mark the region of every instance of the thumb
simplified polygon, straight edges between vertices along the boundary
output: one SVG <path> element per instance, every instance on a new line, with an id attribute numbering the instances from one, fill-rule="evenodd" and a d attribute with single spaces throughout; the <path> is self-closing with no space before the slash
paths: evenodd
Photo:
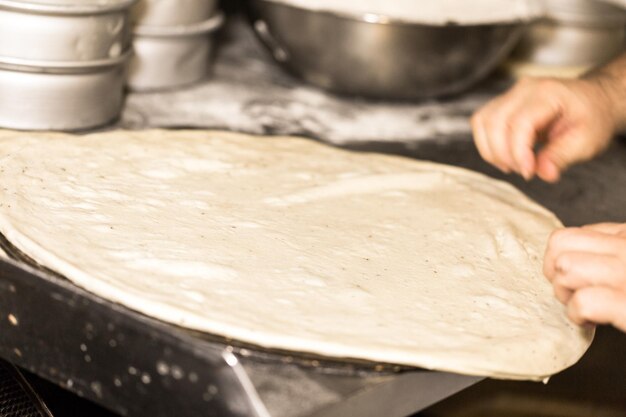
<path id="1" fill-rule="evenodd" d="M 559 181 L 562 173 L 571 166 L 576 163 L 590 159 L 594 156 L 595 150 L 589 141 L 585 138 L 585 132 L 579 131 L 569 131 L 556 138 L 550 139 L 546 145 L 540 150 L 537 156 L 537 175 L 546 182 L 555 182 Z"/>

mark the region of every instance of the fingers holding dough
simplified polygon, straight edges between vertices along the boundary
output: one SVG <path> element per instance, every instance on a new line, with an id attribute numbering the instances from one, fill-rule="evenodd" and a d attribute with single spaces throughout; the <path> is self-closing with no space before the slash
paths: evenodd
<path id="1" fill-rule="evenodd" d="M 589 323 L 604 324 L 611 324 L 623 331 L 626 331 L 626 293 L 603 287 L 593 287 L 580 290 L 575 293 L 568 304 L 567 309 L 568 315 L 572 321 L 580 325 Z"/>
<path id="2" fill-rule="evenodd" d="M 555 280 L 558 270 L 566 270 L 570 268 L 571 257 L 561 257 L 562 254 L 569 252 L 584 252 L 592 254 L 607 255 L 615 255 L 626 253 L 626 239 L 592 230 L 577 228 L 557 230 L 550 237 L 544 260 L 544 273 L 550 281 Z"/>
<path id="3" fill-rule="evenodd" d="M 626 224 L 614 223 L 600 223 L 598 224 L 588 225 L 583 227 L 584 230 L 589 230 L 612 235 L 622 236 L 626 237 Z"/>
<path id="4" fill-rule="evenodd" d="M 626 266 L 622 260 L 616 256 L 590 253 L 586 252 L 567 252 L 559 255 L 555 263 L 562 266 L 556 268 L 556 275 L 553 282 L 555 286 L 574 291 L 583 288 L 593 286 L 604 286 L 620 290 L 626 290 Z"/>

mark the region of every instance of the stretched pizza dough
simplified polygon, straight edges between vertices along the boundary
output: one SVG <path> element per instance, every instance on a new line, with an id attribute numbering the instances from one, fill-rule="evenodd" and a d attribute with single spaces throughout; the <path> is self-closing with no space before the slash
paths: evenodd
<path id="1" fill-rule="evenodd" d="M 415 366 L 458 373 L 516 379 L 542 379 L 575 363 L 589 346 L 593 333 L 570 324 L 541 272 L 541 259 L 548 234 L 561 223 L 553 215 L 528 199 L 511 186 L 462 169 L 396 157 L 347 152 L 302 139 L 250 137 L 216 132 L 124 131 L 87 136 L 19 134 L 0 136 L 0 231 L 22 251 L 93 293 L 167 322 L 268 347 Z"/>

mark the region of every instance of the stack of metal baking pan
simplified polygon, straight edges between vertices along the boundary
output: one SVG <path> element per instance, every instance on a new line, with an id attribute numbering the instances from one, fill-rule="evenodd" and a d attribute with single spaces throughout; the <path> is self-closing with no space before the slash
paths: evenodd
<path id="1" fill-rule="evenodd" d="M 126 63 L 130 55 L 130 24 L 129 11 L 135 0 L 0 0 L 0 118 L 0 126 L 8 128 L 34 130 L 79 130 L 92 128 L 107 124 L 119 116 L 122 106 Z"/>
<path id="2" fill-rule="evenodd" d="M 599 1 L 583 0 L 544 0 L 546 11 L 545 18 L 536 22 L 526 34 L 518 51 L 518 57 L 538 65 L 548 66 L 582 67 L 582 70 L 602 64 L 623 52 L 626 40 L 626 12 L 623 7 Z"/>
<path id="3" fill-rule="evenodd" d="M 224 19 L 218 8 L 217 0 L 142 0 L 133 8 L 134 26 L 134 46 L 135 54 L 130 69 L 128 84 L 132 90 L 144 91 L 173 89 L 195 83 L 205 78 L 209 74 L 213 44 L 212 34 L 222 25 Z"/>

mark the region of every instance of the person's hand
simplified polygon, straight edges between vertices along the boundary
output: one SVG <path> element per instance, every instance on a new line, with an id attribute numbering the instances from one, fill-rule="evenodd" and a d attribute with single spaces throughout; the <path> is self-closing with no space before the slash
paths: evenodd
<path id="1" fill-rule="evenodd" d="M 472 117 L 472 127 L 476 144 L 482 157 L 505 173 L 516 172 L 528 180 L 536 175 L 548 182 L 559 181 L 562 172 L 574 163 L 589 160 L 607 148 L 618 127 L 618 119 L 609 86 L 600 79 L 563 80 L 544 78 L 529 78 L 520 81 L 507 93 L 484 106 Z M 535 153 L 537 143 L 543 143 L 543 147 Z"/>
<path id="2" fill-rule="evenodd" d="M 566 306 L 570 319 L 578 324 L 592 323 L 601 324 L 611 324 L 626 332 L 626 224 L 600 224 L 578 228 L 564 229 L 554 232 L 550 239 L 544 261 L 544 273 L 551 282 L 557 297 Z"/>

